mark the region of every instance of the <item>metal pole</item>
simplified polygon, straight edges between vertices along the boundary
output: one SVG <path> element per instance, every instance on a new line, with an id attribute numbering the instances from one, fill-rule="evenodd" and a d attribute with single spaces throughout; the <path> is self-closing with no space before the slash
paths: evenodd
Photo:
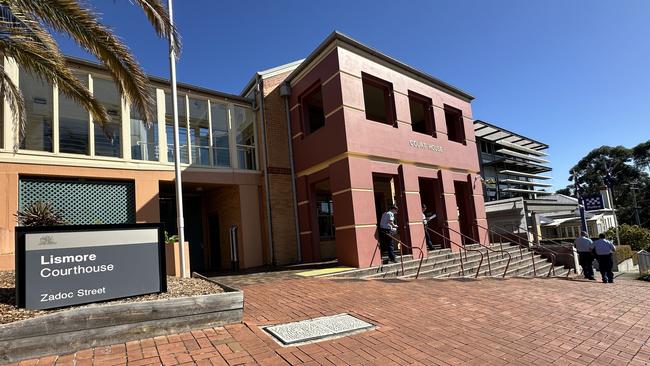
<path id="1" fill-rule="evenodd" d="M 171 81 L 173 121 L 174 125 L 174 156 L 175 178 L 177 216 L 177 222 L 178 234 L 180 245 L 181 277 L 188 277 L 185 259 L 184 242 L 185 244 L 182 186 L 180 163 L 179 128 L 178 113 L 176 70 L 176 56 L 174 46 L 174 36 L 170 31 L 169 42 L 169 53 Z M 168 0 L 168 10 L 171 24 L 173 25 L 173 11 L 172 4 L 173 0 Z"/>
<path id="2" fill-rule="evenodd" d="M 576 191 L 576 196 L 578 201 L 580 217 L 581 227 L 581 231 L 588 231 L 586 219 L 585 214 L 585 209 L 581 199 L 581 195 L 580 195 L 578 183 L 576 174 L 573 174 L 575 191 Z"/>
<path id="3" fill-rule="evenodd" d="M 619 245 L 621 244 L 620 241 L 618 225 L 617 216 L 615 209 L 614 203 L 613 194 L 610 187 L 608 185 L 607 190 L 607 192 L 609 196 L 611 206 L 611 210 L 614 215 L 614 220 L 616 236 L 617 240 L 616 244 Z"/>
<path id="4" fill-rule="evenodd" d="M 642 225 L 640 223 L 639 211 L 639 208 L 637 204 L 636 193 L 637 186 L 634 183 L 630 185 L 633 197 L 634 213 L 636 225 L 638 226 Z"/>

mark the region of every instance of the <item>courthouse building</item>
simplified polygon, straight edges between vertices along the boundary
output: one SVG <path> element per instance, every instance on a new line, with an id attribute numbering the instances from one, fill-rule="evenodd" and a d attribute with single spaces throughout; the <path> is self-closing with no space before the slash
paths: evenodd
<path id="1" fill-rule="evenodd" d="M 179 83 L 179 111 L 186 238 L 189 243 L 192 271 L 208 272 L 229 269 L 235 252 L 240 268 L 338 259 L 344 265 L 368 267 L 375 247 L 378 217 L 393 202 L 399 206 L 398 220 L 400 240 L 414 246 L 423 246 L 422 204 L 438 216 L 428 224 L 460 244 L 461 234 L 484 239 L 485 213 L 471 107 L 472 95 L 336 32 L 321 43 L 306 59 L 256 73 L 239 96 Z M 112 116 L 107 128 L 114 137 L 112 142 L 84 109 L 10 60 L 4 60 L 5 68 L 24 94 L 28 115 L 25 141 L 18 145 L 10 111 L 5 101 L 0 122 L 0 209 L 0 269 L 14 268 L 15 213 L 37 200 L 49 202 L 72 224 L 99 224 L 162 222 L 170 234 L 176 233 L 171 96 L 168 80 L 151 77 L 151 94 L 156 103 L 156 120 L 149 125 L 124 101 L 104 67 L 85 61 L 69 58 L 70 66 Z"/>

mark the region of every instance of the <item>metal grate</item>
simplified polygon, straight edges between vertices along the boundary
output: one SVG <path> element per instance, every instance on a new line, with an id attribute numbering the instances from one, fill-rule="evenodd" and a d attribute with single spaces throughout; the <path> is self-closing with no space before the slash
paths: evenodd
<path id="1" fill-rule="evenodd" d="M 19 189 L 19 207 L 23 208 L 38 200 L 51 203 L 54 208 L 61 211 L 66 221 L 72 224 L 82 225 L 95 224 L 112 224 L 135 223 L 135 195 L 133 182 L 69 180 L 58 180 L 34 178 L 20 178 Z"/>

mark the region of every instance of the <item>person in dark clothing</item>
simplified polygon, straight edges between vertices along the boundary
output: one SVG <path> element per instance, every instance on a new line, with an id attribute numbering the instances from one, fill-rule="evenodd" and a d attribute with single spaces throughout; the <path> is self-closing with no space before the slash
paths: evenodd
<path id="1" fill-rule="evenodd" d="M 581 236 L 575 239 L 574 244 L 579 257 L 579 263 L 583 270 L 583 274 L 585 278 L 591 280 L 595 280 L 593 268 L 592 264 L 594 257 L 593 253 L 594 247 L 593 241 L 589 238 L 587 232 L 583 231 L 581 234 Z"/>
<path id="2" fill-rule="evenodd" d="M 594 242 L 595 251 L 596 253 L 599 266 L 599 270 L 601 274 L 603 283 L 614 283 L 614 278 L 612 270 L 613 268 L 613 254 L 615 253 L 616 249 L 612 242 L 606 239 L 605 238 L 605 233 L 599 234 L 599 239 Z"/>
<path id="3" fill-rule="evenodd" d="M 396 206 L 392 205 L 389 210 L 384 213 L 381 218 L 379 228 L 379 239 L 381 251 L 388 253 L 388 260 L 383 262 L 385 264 L 389 262 L 396 263 L 396 257 L 394 251 L 393 244 L 393 240 L 390 235 L 395 235 L 398 228 L 396 224 L 395 214 L 396 214 L 398 210 Z"/>

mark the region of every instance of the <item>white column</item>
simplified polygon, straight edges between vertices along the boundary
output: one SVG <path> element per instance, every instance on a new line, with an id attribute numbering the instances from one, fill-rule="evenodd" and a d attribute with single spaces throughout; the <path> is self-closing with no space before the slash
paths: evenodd
<path id="1" fill-rule="evenodd" d="M 207 103 L 208 122 L 209 142 L 209 162 L 210 166 L 214 166 L 217 164 L 214 160 L 214 156 L 213 139 L 212 125 L 211 106 L 211 102 L 208 98 Z"/>
<path id="2" fill-rule="evenodd" d="M 165 94 L 163 89 L 156 89 L 156 105 L 158 125 L 157 124 L 158 132 L 158 139 L 159 161 L 163 163 L 168 163 L 166 127 L 165 116 L 166 112 L 165 107 Z"/>
<path id="3" fill-rule="evenodd" d="M 4 121 L 3 128 L 3 137 L 4 139 L 3 148 L 10 151 L 18 144 L 18 131 L 14 117 L 9 104 L 4 97 L 3 100 L 4 105 L 3 112 L 3 117 Z M 19 71 L 17 63 L 12 59 L 8 58 L 4 58 L 4 71 L 12 82 L 18 87 L 18 81 Z"/>
<path id="4" fill-rule="evenodd" d="M 89 150 L 88 152 L 90 156 L 95 156 L 95 151 L 94 128 L 94 124 L 93 117 L 89 111 L 88 114 L 88 136 Z M 88 88 L 91 93 L 93 93 L 93 80 L 92 76 L 89 72 L 87 75 L 88 84 Z"/>
<path id="5" fill-rule="evenodd" d="M 192 164 L 192 152 L 191 135 L 190 131 L 191 125 L 190 127 L 189 106 L 189 97 L 190 96 L 186 95 L 184 96 L 185 100 L 185 104 L 186 118 L 185 122 L 186 134 L 187 152 L 188 160 L 188 164 Z M 182 157 L 182 152 L 181 155 Z"/>
<path id="6" fill-rule="evenodd" d="M 122 156 L 124 160 L 132 160 L 131 152 L 130 115 L 130 107 L 124 97 L 121 97 L 121 132 L 122 136 L 121 140 Z"/>
<path id="7" fill-rule="evenodd" d="M 231 166 L 234 169 L 238 169 L 238 159 L 236 141 L 236 127 L 234 123 L 234 107 L 232 103 L 228 103 L 228 125 L 229 143 Z"/>
<path id="8" fill-rule="evenodd" d="M 52 90 L 52 104 L 53 110 L 52 127 L 53 149 L 53 154 L 58 154 L 60 151 L 60 145 L 59 122 L 59 97 L 58 86 L 54 83 Z"/>

